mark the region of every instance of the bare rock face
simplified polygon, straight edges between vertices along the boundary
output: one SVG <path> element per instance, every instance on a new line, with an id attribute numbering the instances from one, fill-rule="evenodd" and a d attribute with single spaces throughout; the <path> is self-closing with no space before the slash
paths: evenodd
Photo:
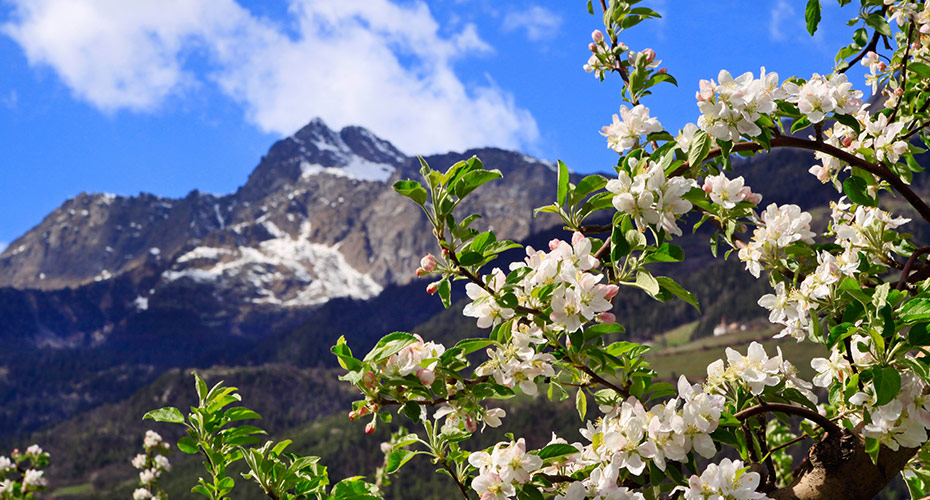
<path id="1" fill-rule="evenodd" d="M 178 307 L 177 299 L 197 290 L 198 300 L 210 300 L 214 307 L 198 309 L 201 319 L 231 333 L 248 336 L 258 314 L 280 318 L 318 306 L 337 296 L 365 300 L 378 295 L 385 286 L 411 282 L 420 258 L 435 246 L 421 209 L 392 192 L 391 183 L 402 178 L 418 178 L 419 162 L 361 127 L 346 127 L 337 133 L 317 118 L 296 133 L 274 144 L 241 188 L 235 193 L 219 196 L 194 191 L 182 199 L 168 199 L 146 194 L 133 197 L 83 193 L 66 202 L 0 254 L 0 286 L 36 293 L 120 283 L 120 293 L 109 293 L 110 301 L 124 302 L 125 310 L 138 313 L 168 302 Z M 551 164 L 517 153 L 493 148 L 426 157 L 434 168 L 443 169 L 457 161 L 477 154 L 488 168 L 500 168 L 505 180 L 482 186 L 462 208 L 483 214 L 485 227 L 493 228 L 502 237 L 519 240 L 559 222 L 551 217 L 531 219 L 532 209 L 549 202 L 548 187 L 554 186 L 556 174 Z M 83 338 L 103 343 L 119 318 L 112 318 L 93 332 L 44 332 L 44 337 Z"/>

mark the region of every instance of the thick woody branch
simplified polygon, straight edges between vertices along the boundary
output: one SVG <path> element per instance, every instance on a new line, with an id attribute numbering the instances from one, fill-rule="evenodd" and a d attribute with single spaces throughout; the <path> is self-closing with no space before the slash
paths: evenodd
<path id="1" fill-rule="evenodd" d="M 877 463 L 873 463 L 865 449 L 864 439 L 860 435 L 843 428 L 839 434 L 829 433 L 811 448 L 807 458 L 794 473 L 795 479 L 790 485 L 766 494 L 775 500 L 870 500 L 890 482 L 899 473 L 918 450 L 914 448 L 900 448 L 894 451 L 882 445 L 879 453 Z"/>
<path id="2" fill-rule="evenodd" d="M 733 416 L 737 419 L 743 421 L 753 416 L 771 412 L 776 412 L 799 416 L 817 424 L 829 433 L 839 434 L 841 428 L 829 419 L 810 409 L 805 407 L 781 403 L 763 403 L 738 412 Z"/>

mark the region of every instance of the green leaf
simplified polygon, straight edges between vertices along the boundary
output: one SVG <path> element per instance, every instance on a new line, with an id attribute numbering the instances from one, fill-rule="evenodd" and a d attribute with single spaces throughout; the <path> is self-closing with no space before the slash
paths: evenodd
<path id="1" fill-rule="evenodd" d="M 479 263 L 484 260 L 484 256 L 480 253 L 473 251 L 464 252 L 457 257 L 460 265 L 465 266 L 471 266 Z"/>
<path id="2" fill-rule="evenodd" d="M 354 357 L 350 349 L 346 344 L 345 337 L 341 336 L 338 340 L 336 345 L 331 348 L 331 352 L 336 356 L 341 367 L 349 371 L 354 371 L 358 370 L 363 366 L 361 362 Z"/>
<path id="3" fill-rule="evenodd" d="M 568 444 L 560 443 L 547 445 L 536 454 L 545 461 L 560 457 L 580 453 L 575 447 Z"/>
<path id="4" fill-rule="evenodd" d="M 587 401 L 586 397 L 582 388 L 578 388 L 576 392 L 576 396 L 575 401 L 576 409 L 578 413 L 581 420 L 584 421 L 586 415 L 587 407 Z"/>
<path id="5" fill-rule="evenodd" d="M 666 290 L 685 301 L 687 303 L 691 305 L 700 313 L 700 307 L 698 302 L 694 295 L 676 282 L 672 278 L 664 276 L 657 276 L 655 278 L 662 290 Z"/>
<path id="6" fill-rule="evenodd" d="M 928 331 L 928 323 L 920 323 L 911 327 L 908 333 L 908 342 L 913 346 L 926 346 L 930 345 L 930 331 Z"/>
<path id="7" fill-rule="evenodd" d="M 485 183 L 489 181 L 503 177 L 499 170 L 474 170 L 464 175 L 461 180 L 455 183 L 452 189 L 452 193 L 460 199 L 465 197 L 475 189 Z"/>
<path id="8" fill-rule="evenodd" d="M 821 6 L 819 0 L 808 0 L 808 2 L 805 11 L 805 17 L 807 30 L 812 36 L 816 31 L 821 19 Z"/>
<path id="9" fill-rule="evenodd" d="M 688 164 L 693 167 L 700 165 L 709 153 L 711 146 L 711 139 L 709 135 L 702 130 L 697 130 L 693 136 L 689 146 L 688 157 Z"/>
<path id="10" fill-rule="evenodd" d="M 261 419 L 262 417 L 256 412 L 252 410 L 242 407 L 235 407 L 228 409 L 225 413 L 225 417 L 232 421 L 238 421 L 252 419 Z"/>
<path id="11" fill-rule="evenodd" d="M 202 485 L 195 485 L 191 490 L 192 493 L 197 493 L 211 499 L 212 500 L 213 499 L 213 495 Z"/>
<path id="12" fill-rule="evenodd" d="M 462 354 L 467 355 L 495 343 L 492 340 L 480 338 L 470 338 L 468 339 L 463 339 L 455 344 L 454 348 L 459 348 L 462 350 Z"/>
<path id="13" fill-rule="evenodd" d="M 875 367 L 873 370 L 873 382 L 876 392 L 876 401 L 875 406 L 882 406 L 889 403 L 898 395 L 901 385 L 901 380 L 900 375 L 896 368 L 890 366 L 886 367 Z"/>
<path id="14" fill-rule="evenodd" d="M 908 71 L 916 73 L 925 79 L 930 79 L 930 67 L 926 64 L 915 62 L 911 62 L 907 67 Z"/>
<path id="15" fill-rule="evenodd" d="M 481 233 L 474 238 L 471 244 L 471 250 L 482 255 L 484 250 L 488 244 L 493 242 L 497 239 L 492 231 L 488 231 Z"/>
<path id="16" fill-rule="evenodd" d="M 398 449 L 390 453 L 387 460 L 386 471 L 388 474 L 392 474 L 402 467 L 406 463 L 415 456 L 415 453 L 409 450 L 403 449 Z"/>
<path id="17" fill-rule="evenodd" d="M 394 183 L 393 188 L 396 192 L 411 199 L 420 206 L 424 206 L 428 198 L 428 193 L 419 182 L 408 180 L 402 180 Z"/>
<path id="18" fill-rule="evenodd" d="M 446 308 L 450 307 L 451 303 L 451 285 L 448 279 L 444 277 L 439 283 L 438 290 L 443 306 Z"/>
<path id="19" fill-rule="evenodd" d="M 184 418 L 181 412 L 177 408 L 171 407 L 165 407 L 160 409 L 149 411 L 143 416 L 143 420 L 150 419 L 160 422 L 175 423 L 184 423 Z"/>
<path id="20" fill-rule="evenodd" d="M 199 450 L 196 441 L 192 438 L 188 436 L 184 436 L 178 440 L 177 446 L 180 451 L 187 454 L 197 454 Z"/>
<path id="21" fill-rule="evenodd" d="M 881 34 L 890 37 L 894 36 L 892 34 L 891 28 L 887 21 L 881 13 L 877 12 L 876 13 L 866 17 L 864 20 L 865 24 L 873 28 Z"/>
<path id="22" fill-rule="evenodd" d="M 913 298 L 904 304 L 899 311 L 899 316 L 902 323 L 911 324 L 930 320 L 930 298 Z"/>
<path id="23" fill-rule="evenodd" d="M 557 202 L 559 206 L 564 206 L 566 201 L 569 185 L 569 174 L 567 166 L 560 160 L 558 160 L 558 172 L 557 195 Z"/>
<path id="24" fill-rule="evenodd" d="M 393 332 L 381 338 L 378 342 L 365 357 L 363 361 L 370 362 L 377 362 L 386 359 L 400 351 L 404 348 L 417 340 L 414 336 L 409 333 L 403 332 Z"/>
<path id="25" fill-rule="evenodd" d="M 862 178 L 855 176 L 851 176 L 843 182 L 843 190 L 852 202 L 862 205 L 874 207 L 878 206 L 878 200 L 867 195 L 867 184 Z"/>
<path id="26" fill-rule="evenodd" d="M 636 281 L 632 284 L 635 286 L 642 289 L 651 295 L 654 296 L 660 292 L 660 286 L 656 278 L 646 271 L 639 271 L 636 277 Z"/>

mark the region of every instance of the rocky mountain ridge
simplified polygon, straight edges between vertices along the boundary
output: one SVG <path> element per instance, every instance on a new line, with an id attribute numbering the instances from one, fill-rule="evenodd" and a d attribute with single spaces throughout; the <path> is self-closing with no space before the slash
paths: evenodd
<path id="1" fill-rule="evenodd" d="M 294 315 L 294 311 L 312 308 L 339 296 L 366 300 L 379 294 L 384 286 L 409 283 L 420 257 L 434 245 L 419 208 L 400 199 L 389 187 L 396 179 L 417 177 L 418 161 L 359 126 L 333 131 L 317 118 L 293 135 L 275 143 L 240 189 L 224 196 L 193 191 L 182 199 L 169 199 L 147 194 L 132 197 L 83 193 L 67 201 L 0 254 L 0 287 L 48 292 L 121 280 L 122 288 L 133 288 L 134 296 L 126 298 L 126 313 L 141 312 L 182 288 L 199 288 L 215 299 L 216 311 L 209 321 L 233 334 L 250 336 L 265 333 L 242 327 L 256 314 L 277 317 Z M 505 171 L 505 181 L 485 186 L 464 209 L 481 207 L 487 223 L 513 239 L 521 239 L 557 221 L 529 218 L 532 209 L 545 203 L 556 176 L 550 164 L 521 154 L 486 148 L 425 158 L 439 168 L 478 153 L 490 167 Z M 69 341 L 47 344 L 103 343 L 116 325 L 108 323 L 90 331 L 59 331 L 56 336 Z M 55 328 L 44 326 L 44 338 L 55 340 Z"/>

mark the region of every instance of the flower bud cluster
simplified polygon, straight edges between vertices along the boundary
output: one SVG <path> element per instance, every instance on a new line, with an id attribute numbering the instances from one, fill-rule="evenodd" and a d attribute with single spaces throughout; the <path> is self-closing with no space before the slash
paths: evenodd
<path id="1" fill-rule="evenodd" d="M 648 225 L 655 225 L 672 235 L 681 236 L 682 232 L 677 223 L 678 218 L 692 209 L 692 203 L 682 197 L 695 185 L 695 181 L 682 177 L 667 178 L 663 169 L 656 163 L 648 160 L 641 172 L 632 177 L 625 171 L 620 171 L 617 179 L 609 180 L 606 186 L 607 191 L 615 193 L 612 203 L 617 210 L 630 215 L 640 231 L 644 231 Z"/>
<path id="2" fill-rule="evenodd" d="M 703 190 L 709 194 L 712 202 L 728 210 L 735 208 L 738 203 L 745 201 L 756 205 L 762 201 L 762 195 L 757 193 L 753 193 L 749 186 L 744 185 L 744 178 L 741 176 L 731 180 L 726 177 L 725 174 L 721 173 L 717 175 L 707 176 L 704 181 Z"/>
<path id="3" fill-rule="evenodd" d="M 721 70 L 718 75 L 719 83 L 701 79 L 696 96 L 701 113 L 697 125 L 716 140 L 738 141 L 741 136 L 758 137 L 763 131 L 756 123 L 763 115 L 773 112 L 777 109 L 776 100 L 786 98 L 786 93 L 778 85 L 778 73 L 766 73 L 764 66 L 760 73 L 760 78 L 754 79 L 751 72 L 747 72 L 734 79 L 727 70 Z"/>
<path id="4" fill-rule="evenodd" d="M 811 123 L 821 123 L 829 112 L 844 115 L 854 115 L 862 108 L 863 104 L 861 91 L 853 89 L 845 74 L 832 74 L 825 77 L 815 73 L 808 81 L 800 85 L 791 81 L 784 82 L 783 89 L 788 95 L 787 102 L 797 103 L 799 111 L 807 117 Z"/>
<path id="5" fill-rule="evenodd" d="M 619 64 L 619 57 L 630 49 L 624 43 L 618 43 L 613 49 L 606 43 L 603 33 L 599 30 L 595 30 L 592 34 L 592 41 L 588 47 L 592 54 L 583 68 L 587 73 L 593 73 L 599 79 L 603 79 L 606 72 L 617 69 Z"/>
<path id="6" fill-rule="evenodd" d="M 417 376 L 424 385 L 430 385 L 435 379 L 434 369 L 438 363 L 439 357 L 445 352 L 445 348 L 442 344 L 434 342 L 425 342 L 420 335 L 414 334 L 416 341 L 405 347 L 398 352 L 389 357 L 380 369 L 381 375 L 392 378 L 403 377 L 413 374 Z"/>
<path id="7" fill-rule="evenodd" d="M 44 490 L 48 486 L 48 482 L 40 468 L 48 465 L 49 454 L 35 443 L 27 448 L 24 453 L 15 448 L 9 457 L 0 456 L 0 498 L 33 498 L 33 493 Z"/>
<path id="8" fill-rule="evenodd" d="M 810 214 L 801 210 L 799 206 L 791 204 L 782 205 L 770 204 L 760 215 L 759 226 L 755 229 L 752 239 L 745 247 L 741 248 L 738 254 L 740 260 L 746 263 L 747 270 L 754 276 L 758 278 L 764 268 L 773 268 L 778 266 L 784 249 L 795 242 L 813 243 L 814 233 L 809 229 L 812 218 Z"/>
<path id="9" fill-rule="evenodd" d="M 139 474 L 140 487 L 133 491 L 133 500 L 166 500 L 166 495 L 162 492 L 155 493 L 157 482 L 163 473 L 171 470 L 171 465 L 166 456 L 162 454 L 171 447 L 156 431 L 148 430 L 145 435 L 143 445 L 144 453 L 138 454 L 132 459 L 132 467 L 142 470 Z"/>
<path id="10" fill-rule="evenodd" d="M 690 476 L 688 488 L 678 486 L 677 490 L 684 491 L 684 499 L 689 500 L 765 500 L 770 498 L 764 494 L 756 491 L 762 479 L 758 473 L 746 471 L 743 463 L 739 460 L 724 459 L 718 464 L 710 463 L 700 476 L 694 475 Z"/>
<path id="11" fill-rule="evenodd" d="M 811 390 L 813 386 L 797 376 L 797 369 L 788 361 L 784 359 L 779 348 L 776 356 L 770 358 L 761 344 L 754 341 L 750 345 L 745 356 L 731 348 L 726 348 L 727 364 L 725 369 L 723 360 L 717 360 L 707 366 L 707 379 L 704 387 L 707 392 L 725 394 L 729 383 L 748 388 L 751 394 L 758 396 L 764 391 L 765 387 L 772 387 L 777 386 L 784 382 L 786 386 L 797 390 L 811 401 L 817 403 L 817 398 Z"/>
<path id="12" fill-rule="evenodd" d="M 846 251 L 854 253 L 861 251 L 868 256 L 872 264 L 881 264 L 883 259 L 889 257 L 894 248 L 896 242 L 900 240 L 899 236 L 889 234 L 895 229 L 909 222 L 910 219 L 902 217 L 892 217 L 891 214 L 877 207 L 857 206 L 854 212 L 849 211 L 852 205 L 846 202 L 846 198 L 842 197 L 837 203 L 831 203 L 832 213 L 832 228 L 836 236 L 836 242 Z"/>
<path id="13" fill-rule="evenodd" d="M 486 350 L 490 359 L 476 369 L 475 373 L 479 376 L 492 376 L 497 383 L 512 388 L 517 384 L 525 394 L 533 396 L 537 393 L 536 376 L 551 377 L 556 375 L 551 363 L 556 360 L 551 354 L 538 352 L 534 346 L 548 342 L 543 335 L 540 327 L 521 324 L 514 327 L 511 333 L 511 341 L 502 346 Z"/>
<path id="14" fill-rule="evenodd" d="M 864 425 L 862 432 L 865 437 L 877 439 L 882 444 L 893 450 L 903 447 L 908 448 L 917 448 L 927 442 L 928 438 L 927 430 L 930 429 L 930 395 L 925 394 L 928 388 L 926 383 L 910 371 L 903 371 L 901 375 L 901 387 L 896 397 L 887 404 L 877 407 L 873 406 L 874 398 L 870 395 L 861 391 L 850 398 L 850 404 L 863 405 L 870 415 L 870 422 Z M 853 416 L 853 424 L 859 424 L 860 420 Z"/>
<path id="15" fill-rule="evenodd" d="M 607 147 L 619 153 L 638 146 L 641 136 L 663 131 L 663 127 L 657 119 L 650 116 L 650 109 L 640 104 L 630 109 L 622 105 L 619 110 L 620 115 L 614 114 L 611 125 L 602 127 L 601 135 L 607 137 Z"/>
<path id="16" fill-rule="evenodd" d="M 529 481 L 533 473 L 541 468 L 543 461 L 539 456 L 527 453 L 524 438 L 508 443 L 501 442 L 495 445 L 490 453 L 484 451 L 474 452 L 469 455 L 468 462 L 479 471 L 479 475 L 474 479 L 471 486 L 478 493 L 481 498 L 496 499 L 503 499 L 510 498 L 516 495 L 515 485 L 522 485 Z"/>

